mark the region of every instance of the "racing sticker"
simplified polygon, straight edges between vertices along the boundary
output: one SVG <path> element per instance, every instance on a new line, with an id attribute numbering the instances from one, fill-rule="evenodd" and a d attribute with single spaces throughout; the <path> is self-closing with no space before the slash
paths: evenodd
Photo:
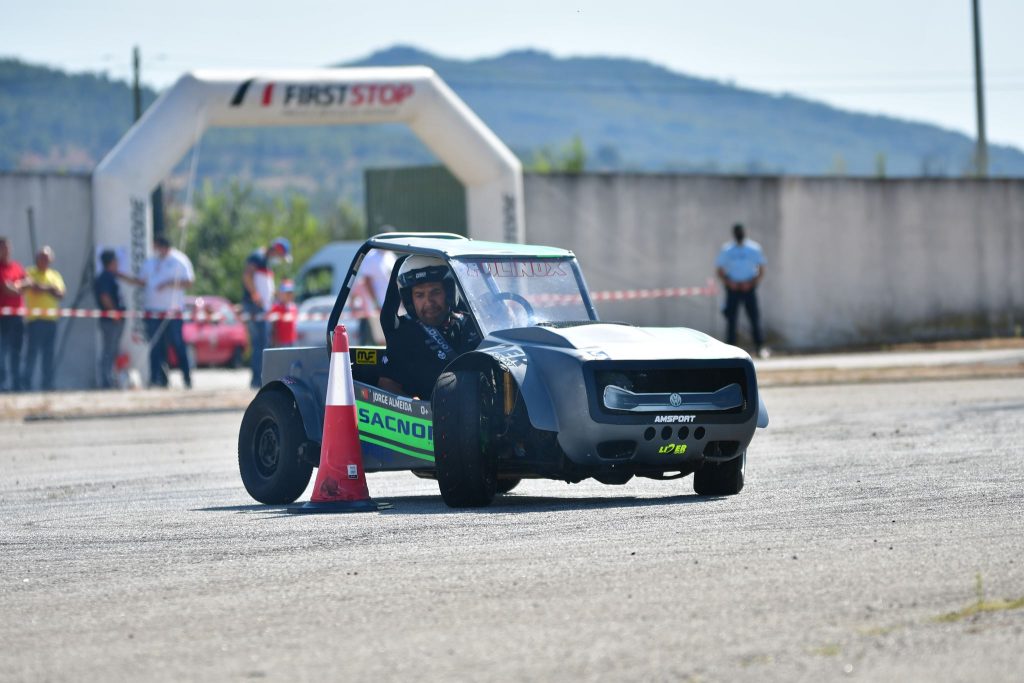
<path id="1" fill-rule="evenodd" d="M 401 454 L 423 460 L 434 462 L 432 417 L 428 402 L 416 401 L 372 387 L 360 386 L 356 401 L 359 436 L 361 441 Z"/>
<path id="2" fill-rule="evenodd" d="M 671 443 L 660 446 L 658 450 L 659 454 L 666 454 L 685 455 L 687 448 L 687 444 L 678 444 Z"/>
<path id="3" fill-rule="evenodd" d="M 504 345 L 491 348 L 486 351 L 495 358 L 502 368 L 510 371 L 518 367 L 525 366 L 527 362 L 527 356 L 521 348 L 513 346 Z"/>
<path id="4" fill-rule="evenodd" d="M 361 365 L 376 365 L 378 358 L 378 349 L 361 349 L 357 348 L 355 351 L 355 363 Z"/>
<path id="5" fill-rule="evenodd" d="M 526 278 L 549 277 L 567 277 L 570 273 L 564 261 L 538 260 L 496 260 L 476 262 L 475 268 L 470 268 L 467 272 L 469 276 L 489 275 L 496 278 Z"/>

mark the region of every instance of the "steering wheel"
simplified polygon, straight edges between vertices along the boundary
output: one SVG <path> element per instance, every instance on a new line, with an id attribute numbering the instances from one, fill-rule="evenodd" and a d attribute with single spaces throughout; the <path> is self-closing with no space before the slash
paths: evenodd
<path id="1" fill-rule="evenodd" d="M 495 295 L 495 299 L 501 301 L 511 301 L 521 306 L 524 310 L 527 316 L 527 325 L 534 325 L 536 321 L 533 307 L 526 298 L 517 293 L 511 292 L 501 292 Z"/>

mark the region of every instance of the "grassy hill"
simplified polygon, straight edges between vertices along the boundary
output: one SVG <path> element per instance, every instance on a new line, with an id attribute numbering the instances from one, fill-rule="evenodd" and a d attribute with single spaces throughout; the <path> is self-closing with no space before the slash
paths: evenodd
<path id="1" fill-rule="evenodd" d="M 528 165 L 538 149 L 563 146 L 578 135 L 587 152 L 587 170 L 875 175 L 881 160 L 887 175 L 961 176 L 968 172 L 974 144 L 967 136 L 924 124 L 848 112 L 800 98 L 765 94 L 676 73 L 648 62 L 598 57 L 559 59 L 538 51 L 518 51 L 487 59 L 451 60 L 407 47 L 393 47 L 349 65 L 430 65 Z M 432 154 L 403 126 L 320 127 L 316 128 L 228 129 L 208 131 L 199 150 L 199 176 L 219 183 L 237 177 L 272 191 L 292 187 L 333 201 L 339 196 L 361 201 L 363 167 L 435 163 Z M 122 135 L 132 120 L 129 84 L 96 75 L 66 73 L 9 59 L 0 61 L 0 169 L 90 170 Z M 989 156 L 993 175 L 1024 176 L 1024 151 L 1007 147 L 993 147 Z M 146 89 L 143 101 L 151 103 L 157 94 Z"/>

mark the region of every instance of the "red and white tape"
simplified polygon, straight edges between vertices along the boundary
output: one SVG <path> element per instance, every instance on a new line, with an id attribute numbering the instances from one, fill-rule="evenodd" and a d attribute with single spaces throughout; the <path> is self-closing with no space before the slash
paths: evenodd
<path id="1" fill-rule="evenodd" d="M 51 308 L 47 309 L 3 306 L 0 310 L 0 316 L 29 316 L 46 318 L 115 319 L 180 319 L 184 321 L 208 322 L 220 322 L 226 318 L 222 313 L 203 311 L 173 311 L 161 312 L 132 310 L 120 311 L 93 309 Z M 624 301 L 695 297 L 717 297 L 718 289 L 714 280 L 710 278 L 703 287 L 681 287 L 599 291 L 591 293 L 591 299 L 596 302 L 605 301 Z M 262 320 L 269 322 L 286 321 L 327 320 L 329 313 L 280 313 L 274 312 L 253 316 L 247 313 L 239 306 L 235 306 L 236 317 L 241 321 Z M 579 295 L 550 295 L 536 298 L 535 303 L 557 303 L 566 304 L 582 301 Z M 369 318 L 377 315 L 377 310 L 364 308 L 360 310 L 345 310 L 345 318 Z"/>
<path id="2" fill-rule="evenodd" d="M 184 321 L 211 322 L 221 322 L 227 317 L 223 313 L 198 311 L 193 312 L 183 311 L 168 311 L 164 312 L 131 310 L 120 311 L 91 309 L 52 308 L 48 309 L 4 306 L 0 308 L 0 316 L 21 316 L 30 315 L 34 317 L 51 318 L 58 317 L 98 319 L 102 318 L 117 319 L 180 319 Z M 326 320 L 330 315 L 326 313 L 270 313 L 254 316 L 241 311 L 240 307 L 236 307 L 236 317 L 244 322 L 254 319 L 271 322 L 282 320 L 286 321 L 297 320 Z M 361 312 L 350 315 L 346 312 L 346 317 L 366 317 L 365 313 Z"/>

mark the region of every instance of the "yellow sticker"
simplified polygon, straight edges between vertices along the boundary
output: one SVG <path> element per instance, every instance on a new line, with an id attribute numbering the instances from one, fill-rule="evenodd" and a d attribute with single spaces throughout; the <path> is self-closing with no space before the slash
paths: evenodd
<path id="1" fill-rule="evenodd" d="M 356 356 L 355 360 L 356 364 L 362 364 L 377 365 L 378 350 L 374 349 L 356 349 Z"/>

